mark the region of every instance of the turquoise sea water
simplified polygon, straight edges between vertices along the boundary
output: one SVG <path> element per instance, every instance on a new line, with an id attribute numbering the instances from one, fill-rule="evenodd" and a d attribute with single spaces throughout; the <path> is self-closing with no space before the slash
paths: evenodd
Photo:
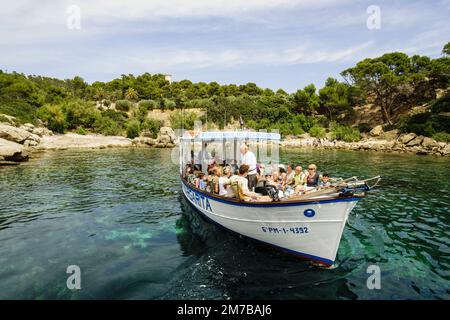
<path id="1" fill-rule="evenodd" d="M 269 299 L 450 299 L 450 257 L 449 241 L 450 193 L 450 162 L 448 158 L 391 154 L 335 151 L 282 151 L 282 160 L 306 164 L 313 162 L 332 176 L 353 176 L 368 177 L 380 174 L 384 177 L 381 186 L 358 204 L 351 214 L 339 248 L 336 268 L 329 270 L 320 269 L 306 262 L 260 246 L 252 242 L 229 234 L 203 221 L 182 198 L 176 165 L 170 162 L 170 150 L 148 149 L 101 150 L 49 152 L 17 167 L 0 167 L 0 299 L 13 299 Z M 66 285 L 68 265 L 78 265 L 81 270 L 81 290 L 69 290 Z M 381 272 L 381 290 L 369 290 L 366 285 L 369 265 L 379 265 Z"/>

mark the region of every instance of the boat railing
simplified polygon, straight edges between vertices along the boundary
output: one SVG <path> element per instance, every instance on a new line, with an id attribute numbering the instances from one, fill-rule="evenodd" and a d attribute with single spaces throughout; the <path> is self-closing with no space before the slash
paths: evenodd
<path id="1" fill-rule="evenodd" d="M 314 198 L 326 199 L 330 199 L 342 197 L 352 197 L 357 196 L 361 197 L 365 195 L 365 192 L 370 190 L 377 186 L 381 180 L 381 176 L 377 176 L 367 179 L 362 180 L 355 176 L 345 179 L 339 178 L 333 185 L 322 187 L 317 187 L 301 193 L 302 194 L 296 194 L 285 197 L 278 200 L 272 199 L 271 202 L 278 201 L 286 202 L 287 201 L 295 201 L 306 200 Z M 215 197 L 222 198 L 227 200 L 245 202 L 237 198 L 232 198 L 220 195 L 197 187 L 188 181 L 187 177 L 181 177 L 185 182 L 198 191 L 211 195 Z M 368 181 L 374 181 L 376 182 L 370 185 Z"/>

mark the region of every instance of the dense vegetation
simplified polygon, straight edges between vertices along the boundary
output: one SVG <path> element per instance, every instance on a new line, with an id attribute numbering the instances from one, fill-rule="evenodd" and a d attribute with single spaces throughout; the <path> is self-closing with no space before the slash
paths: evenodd
<path id="1" fill-rule="evenodd" d="M 278 129 L 283 135 L 308 133 L 317 137 L 323 137 L 330 131 L 330 137 L 350 141 L 360 140 L 360 131 L 370 130 L 370 125 L 360 124 L 359 128 L 353 128 L 356 106 L 367 104 L 380 108 L 387 127 L 394 128 L 447 140 L 450 134 L 449 115 L 450 51 L 448 42 L 444 48 L 441 57 L 434 59 L 424 56 L 409 56 L 400 52 L 389 53 L 377 58 L 363 60 L 342 72 L 344 83 L 330 77 L 320 90 L 311 84 L 290 94 L 281 89 L 275 92 L 270 89 L 263 89 L 252 83 L 241 85 L 221 85 L 215 82 L 207 83 L 202 82 L 196 83 L 186 80 L 170 83 L 161 74 L 124 75 L 109 82 L 95 82 L 89 85 L 80 77 L 62 80 L 39 76 L 27 76 L 23 74 L 0 72 L 0 112 L 15 116 L 22 122 L 35 123 L 40 120 L 57 133 L 72 130 L 82 134 L 93 132 L 109 135 L 123 134 L 132 137 L 138 136 L 143 130 L 148 130 L 154 137 L 163 123 L 148 117 L 148 112 L 154 109 L 179 110 L 170 114 L 170 120 L 173 127 L 192 128 L 196 119 L 208 123 L 208 127 L 215 126 L 221 128 L 242 119 L 246 126 L 255 129 Z M 428 112 L 401 118 L 397 117 L 399 112 L 427 102 L 430 107 Z M 204 115 L 199 119 L 196 112 L 180 112 L 193 108 L 202 109 Z M 440 90 L 448 93 L 442 99 L 436 99 L 436 93 Z"/>

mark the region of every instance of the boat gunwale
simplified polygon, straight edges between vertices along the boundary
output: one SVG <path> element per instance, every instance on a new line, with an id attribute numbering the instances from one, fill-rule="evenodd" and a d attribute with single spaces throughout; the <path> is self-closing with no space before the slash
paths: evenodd
<path id="1" fill-rule="evenodd" d="M 358 201 L 362 199 L 366 195 L 359 195 L 335 196 L 319 199 L 311 200 L 313 199 L 297 199 L 281 201 L 275 201 L 267 202 L 269 201 L 257 202 L 247 202 L 239 199 L 226 197 L 215 194 L 210 193 L 200 189 L 194 186 L 189 183 L 180 175 L 181 181 L 189 188 L 211 199 L 221 202 L 233 205 L 243 206 L 258 207 L 271 207 L 288 206 L 310 204 L 315 204 L 335 202 Z"/>

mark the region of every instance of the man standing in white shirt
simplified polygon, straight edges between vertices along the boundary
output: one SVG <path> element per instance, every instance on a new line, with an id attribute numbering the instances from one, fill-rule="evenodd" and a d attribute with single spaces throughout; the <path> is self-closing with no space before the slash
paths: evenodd
<path id="1" fill-rule="evenodd" d="M 253 189 L 256 185 L 257 170 L 256 169 L 257 161 L 255 156 L 253 152 L 249 150 L 249 148 L 245 143 L 240 146 L 241 158 L 241 165 L 245 164 L 249 166 L 249 169 L 247 177 L 249 190 L 253 190 Z"/>

